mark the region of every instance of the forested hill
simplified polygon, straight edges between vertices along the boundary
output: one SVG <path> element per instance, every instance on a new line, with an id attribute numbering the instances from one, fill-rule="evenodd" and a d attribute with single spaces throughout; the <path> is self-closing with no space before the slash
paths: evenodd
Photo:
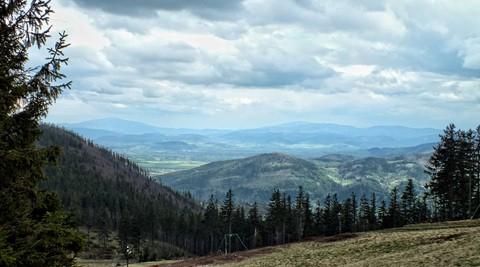
<path id="1" fill-rule="evenodd" d="M 421 189 L 429 177 L 423 171 L 423 157 L 417 158 L 413 156 L 401 156 L 390 158 L 357 158 L 341 155 L 331 155 L 310 160 L 306 160 L 285 154 L 277 153 L 268 153 L 246 158 L 214 162 L 191 169 L 166 174 L 157 176 L 162 182 L 178 190 L 187 190 L 197 199 L 207 200 L 212 193 L 219 200 L 227 190 L 232 189 L 238 199 L 245 202 L 268 203 L 271 193 L 274 189 L 293 195 L 299 186 L 303 187 L 312 199 L 322 199 L 329 193 L 336 193 L 341 200 L 346 199 L 353 192 L 360 196 L 364 194 L 369 195 L 375 191 L 380 200 L 385 198 L 392 187 L 397 186 L 403 187 L 408 179 L 412 178 L 417 188 Z"/>
<path id="2" fill-rule="evenodd" d="M 186 229 L 176 229 L 177 226 L 201 210 L 192 199 L 154 181 L 136 164 L 122 156 L 92 143 L 73 133 L 52 125 L 42 125 L 43 134 L 39 141 L 39 146 L 57 146 L 61 148 L 62 153 L 56 166 L 50 166 L 46 168 L 47 180 L 42 183 L 41 187 L 57 192 L 65 208 L 73 213 L 77 222 L 81 225 L 104 233 L 106 240 L 112 231 L 119 232 L 121 241 L 136 244 L 140 249 L 142 240 L 155 240 L 174 244 L 183 242 L 180 231 L 184 233 Z"/>

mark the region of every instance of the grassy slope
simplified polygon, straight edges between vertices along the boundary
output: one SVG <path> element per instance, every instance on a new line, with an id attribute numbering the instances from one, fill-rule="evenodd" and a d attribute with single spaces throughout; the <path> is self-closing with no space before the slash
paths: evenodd
<path id="1" fill-rule="evenodd" d="M 336 238 L 320 238 L 315 241 L 304 242 L 276 248 L 271 253 L 244 258 L 240 255 L 234 261 L 242 257 L 242 262 L 227 263 L 226 266 L 390 266 L 433 266 L 437 267 L 444 266 L 480 266 L 480 220 L 414 225 L 402 228 L 364 233 L 338 241 L 332 241 Z M 186 264 L 177 266 L 190 266 Z"/>
<path id="2" fill-rule="evenodd" d="M 355 238 L 334 242 L 307 242 L 295 244 L 287 248 L 281 249 L 271 254 L 248 260 L 231 266 L 480 266 L 480 220 L 474 221 L 450 222 L 449 223 L 416 225 L 397 229 L 365 233 Z"/>

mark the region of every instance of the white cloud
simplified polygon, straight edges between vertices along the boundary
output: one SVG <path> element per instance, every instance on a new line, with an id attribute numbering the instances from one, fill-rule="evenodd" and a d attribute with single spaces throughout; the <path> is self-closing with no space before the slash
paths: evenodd
<path id="1" fill-rule="evenodd" d="M 68 31 L 73 46 L 67 51 L 72 60 L 66 74 L 74 81 L 75 88 L 58 102 L 51 117 L 60 118 L 60 110 L 65 108 L 67 102 L 91 111 L 75 115 L 86 119 L 101 114 L 140 117 L 142 113 L 151 121 L 158 117 L 167 122 L 189 123 L 203 121 L 213 127 L 238 122 L 238 126 L 299 119 L 364 124 L 390 123 L 441 126 L 451 121 L 462 123 L 474 123 L 472 112 L 479 112 L 480 31 L 476 25 L 480 8 L 480 2 L 470 0 L 460 3 L 448 0 L 428 1 L 364 1 L 342 0 L 321 1 L 299 0 L 276 1 L 270 0 L 248 0 L 221 7 L 200 8 L 183 2 L 165 6 L 152 2 L 154 12 L 144 17 L 125 9 L 107 9 L 113 2 L 97 2 L 85 0 L 62 0 L 55 3 L 54 30 L 64 29 Z M 35 52 L 32 57 L 37 60 L 41 57 Z M 460 109 L 471 112 L 451 112 Z M 73 113 L 64 118 L 73 119 Z M 113 114 L 106 107 L 118 112 Z"/>

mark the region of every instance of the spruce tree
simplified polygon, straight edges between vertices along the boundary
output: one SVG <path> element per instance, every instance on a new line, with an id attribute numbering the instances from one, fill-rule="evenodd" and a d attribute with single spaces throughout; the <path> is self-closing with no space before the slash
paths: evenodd
<path id="1" fill-rule="evenodd" d="M 37 184 L 45 179 L 44 168 L 46 163 L 54 163 L 60 151 L 54 147 L 38 148 L 35 143 L 42 132 L 39 127 L 41 119 L 46 116 L 49 106 L 53 103 L 63 90 L 70 87 L 70 82 L 62 83 L 64 76 L 60 71 L 61 67 L 68 62 L 62 51 L 67 47 L 66 34 L 62 34 L 54 47 L 48 50 L 49 55 L 45 64 L 36 68 L 27 68 L 29 49 L 33 47 L 43 48 L 49 36 L 49 19 L 52 12 L 49 1 L 33 1 L 14 0 L 0 2 L 0 210 L 0 266 L 70 266 L 74 264 L 74 257 L 82 245 L 82 240 L 68 215 L 64 213 L 55 194 L 37 189 Z"/>
<path id="2" fill-rule="evenodd" d="M 357 203 L 356 196 L 355 192 L 352 192 L 351 195 L 351 202 L 352 206 L 351 208 L 352 216 L 352 220 L 353 226 L 352 231 L 355 232 L 356 230 L 357 225 L 358 221 L 357 210 Z"/>
<path id="3" fill-rule="evenodd" d="M 280 244 L 283 240 L 283 228 L 284 222 L 285 208 L 283 205 L 282 196 L 279 190 L 275 189 L 272 194 L 270 201 L 267 208 L 267 221 L 271 236 L 272 236 L 272 243 L 276 244 Z"/>
<path id="4" fill-rule="evenodd" d="M 390 197 L 390 202 L 388 210 L 388 227 L 397 227 L 401 225 L 401 215 L 399 207 L 398 198 L 398 189 L 399 188 L 395 187 L 391 190 Z"/>
<path id="5" fill-rule="evenodd" d="M 439 144 L 434 147 L 434 151 L 426 167 L 426 171 L 431 177 L 431 179 L 427 186 L 437 205 L 442 220 L 451 219 L 456 218 L 455 203 L 455 192 L 458 174 L 457 170 L 456 147 L 456 128 L 454 124 L 449 124 L 440 137 L 441 139 Z"/>
<path id="6" fill-rule="evenodd" d="M 221 223 L 218 208 L 218 203 L 216 199 L 211 195 L 208 202 L 207 206 L 204 212 L 204 224 L 205 224 L 204 228 L 208 235 L 207 241 L 209 247 L 209 251 L 215 251 L 217 248 L 216 240 L 217 236 L 221 233 L 220 228 Z"/>
<path id="7" fill-rule="evenodd" d="M 476 216 L 477 215 L 473 213 L 476 211 L 478 212 L 477 208 L 480 208 L 480 125 L 476 128 L 475 132 L 474 147 L 474 154 L 473 158 L 475 163 L 474 166 L 474 179 L 472 184 L 473 192 L 473 209 L 472 216 Z"/>
<path id="8" fill-rule="evenodd" d="M 311 206 L 309 194 L 307 193 L 305 197 L 303 205 L 304 213 L 304 231 L 303 229 L 304 236 L 309 236 L 313 235 L 314 231 L 314 220 L 312 211 Z"/>
<path id="9" fill-rule="evenodd" d="M 298 191 L 295 202 L 295 207 L 296 227 L 296 236 L 297 240 L 301 240 L 302 239 L 304 235 L 305 221 L 305 211 L 304 207 L 305 201 L 305 194 L 302 186 L 299 186 Z"/>
<path id="10" fill-rule="evenodd" d="M 382 229 L 383 228 L 388 228 L 389 226 L 389 222 L 388 213 L 385 200 L 382 200 L 379 208 L 378 215 L 379 223 Z"/>
<path id="11" fill-rule="evenodd" d="M 407 185 L 406 185 L 401 197 L 401 201 L 400 206 L 401 210 L 402 224 L 411 224 L 415 222 L 415 208 L 416 194 L 414 188 L 413 181 L 412 179 L 408 179 Z"/>
<path id="12" fill-rule="evenodd" d="M 261 218 L 258 211 L 258 206 L 256 202 L 254 202 L 254 203 L 248 212 L 248 217 L 247 221 L 248 221 L 250 239 L 250 247 L 252 248 L 256 248 L 259 244 L 260 246 L 262 241 L 261 238 Z"/>
<path id="13" fill-rule="evenodd" d="M 315 213 L 314 217 L 315 223 L 315 231 L 316 235 L 319 235 L 324 234 L 324 225 L 322 217 L 323 211 L 321 205 L 320 200 L 317 200 L 316 206 L 315 209 Z"/>
<path id="14" fill-rule="evenodd" d="M 353 218 L 351 208 L 352 210 L 352 202 L 351 198 L 347 198 L 344 202 L 342 206 L 342 212 L 341 210 L 342 217 L 341 221 L 342 227 L 342 232 L 352 232 L 353 230 Z"/>
<path id="15" fill-rule="evenodd" d="M 221 212 L 223 219 L 224 223 L 224 227 L 226 235 L 227 250 L 229 252 L 231 252 L 231 247 L 232 229 L 232 225 L 233 213 L 235 208 L 233 200 L 233 194 L 231 189 L 229 189 L 227 193 L 223 204 L 221 208 Z"/>
<path id="16" fill-rule="evenodd" d="M 456 208 L 458 211 L 460 218 L 466 218 L 470 216 L 472 212 L 472 200 L 474 188 L 476 171 L 475 170 L 475 153 L 474 132 L 471 130 L 466 131 L 460 130 L 457 133 L 456 147 L 457 171 L 457 180 L 455 184 L 456 204 Z"/>
<path id="17" fill-rule="evenodd" d="M 333 217 L 332 219 L 333 207 L 332 202 L 332 198 L 330 194 L 328 194 L 324 201 L 324 207 L 322 211 L 322 219 L 324 230 L 324 234 L 326 235 L 330 235 L 335 233 L 335 222 Z"/>
<path id="18" fill-rule="evenodd" d="M 376 196 L 375 192 L 372 192 L 370 201 L 370 205 L 369 224 L 369 228 L 370 230 L 378 228 L 377 227 L 377 216 L 376 211 L 377 213 L 376 202 Z"/>
<path id="19" fill-rule="evenodd" d="M 364 194 L 363 194 L 360 199 L 359 221 L 359 230 L 361 231 L 365 231 L 369 230 L 369 226 L 370 212 L 370 208 L 368 200 Z"/>

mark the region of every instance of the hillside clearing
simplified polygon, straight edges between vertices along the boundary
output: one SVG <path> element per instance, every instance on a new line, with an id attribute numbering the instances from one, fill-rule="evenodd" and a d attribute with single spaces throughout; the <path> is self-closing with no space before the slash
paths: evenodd
<path id="1" fill-rule="evenodd" d="M 228 257 L 222 256 L 197 258 L 176 263 L 172 266 L 196 266 L 200 265 L 245 266 L 361 266 L 444 266 L 480 266 L 480 220 L 468 220 L 463 221 L 413 225 L 401 228 L 349 235 L 344 235 L 328 238 L 320 238 L 310 241 L 283 246 L 262 249 L 246 252 L 241 252 Z"/>

